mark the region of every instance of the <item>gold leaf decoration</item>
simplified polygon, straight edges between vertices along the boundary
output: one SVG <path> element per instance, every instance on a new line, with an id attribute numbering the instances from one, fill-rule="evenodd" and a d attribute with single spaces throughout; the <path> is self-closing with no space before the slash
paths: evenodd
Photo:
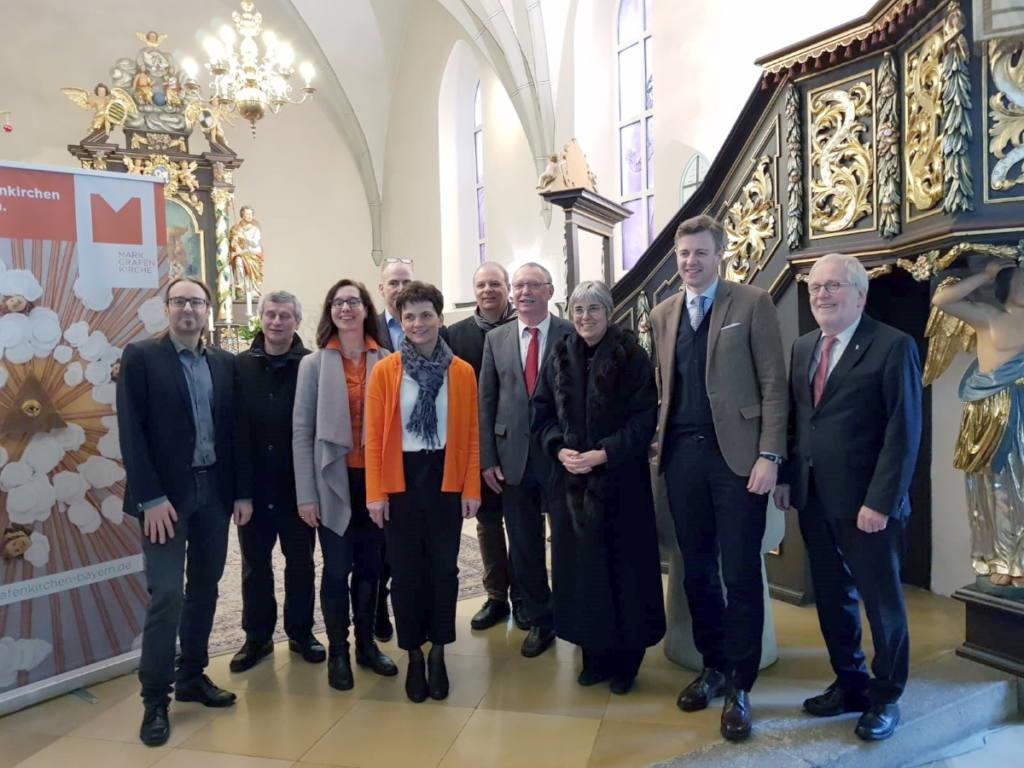
<path id="1" fill-rule="evenodd" d="M 787 125 L 787 173 L 788 189 L 787 212 L 787 245 L 791 252 L 801 247 L 804 232 L 803 215 L 803 203 L 804 195 L 803 178 L 804 170 L 802 128 L 799 93 L 795 85 L 790 84 L 787 91 L 785 110 Z"/>
<path id="2" fill-rule="evenodd" d="M 743 282 L 749 279 L 764 266 L 764 258 L 768 240 L 776 236 L 775 198 L 773 178 L 771 174 L 772 160 L 769 156 L 762 156 L 757 162 L 751 178 L 744 186 L 737 201 L 729 208 L 725 218 L 725 227 L 727 238 L 727 279 Z"/>
<path id="3" fill-rule="evenodd" d="M 906 56 L 905 119 L 904 163 L 906 171 L 906 192 L 908 200 L 919 212 L 931 211 L 943 198 L 943 175 L 944 171 L 941 134 L 943 111 L 942 88 L 942 61 L 944 46 L 944 32 L 940 28 Z"/>
<path id="4" fill-rule="evenodd" d="M 873 162 L 870 141 L 863 137 L 869 130 L 864 118 L 872 116 L 873 87 L 870 81 L 857 81 L 847 88 L 832 87 L 812 95 L 810 105 L 811 135 L 810 225 L 812 235 L 839 233 L 851 228 L 862 218 L 872 214 Z"/>
<path id="5" fill-rule="evenodd" d="M 1015 165 L 1024 161 L 1024 39 L 991 40 L 988 45 L 989 67 L 992 80 L 999 90 L 989 98 L 989 116 L 992 123 L 989 129 L 989 153 L 999 160 L 991 169 L 989 182 L 992 190 L 1002 191 L 1024 183 L 1024 167 L 1020 168 L 1014 178 L 1010 176 Z"/>
<path id="6" fill-rule="evenodd" d="M 898 89 L 895 60 L 889 52 L 884 55 L 879 71 L 879 121 L 877 147 L 878 159 L 880 232 L 885 237 L 894 237 L 901 232 L 900 209 L 901 195 L 900 186 L 899 141 L 899 113 L 897 107 L 897 97 Z"/>

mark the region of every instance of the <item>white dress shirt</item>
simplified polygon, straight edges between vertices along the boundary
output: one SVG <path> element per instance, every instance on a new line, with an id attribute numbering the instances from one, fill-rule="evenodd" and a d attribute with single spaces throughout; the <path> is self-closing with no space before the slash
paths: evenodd
<path id="1" fill-rule="evenodd" d="M 404 331 L 399 320 L 391 315 L 386 307 L 384 311 L 385 322 L 390 338 L 393 350 L 398 352 L 404 339 Z"/>
<path id="2" fill-rule="evenodd" d="M 826 379 L 830 376 L 850 342 L 860 322 L 860 316 L 853 323 L 836 336 L 837 341 L 832 345 Z M 824 332 L 817 341 L 811 364 L 808 379 L 812 384 L 819 363 L 824 335 Z"/>
<path id="3" fill-rule="evenodd" d="M 544 353 L 551 323 L 551 316 L 550 313 L 535 327 L 539 329 L 538 338 L 538 374 L 540 369 L 540 364 L 544 358 Z M 518 319 L 519 339 L 522 366 L 525 372 L 526 362 L 531 335 L 528 331 L 529 327 L 520 319 Z"/>
<path id="4" fill-rule="evenodd" d="M 697 297 L 702 296 L 707 298 L 705 309 L 705 316 L 710 312 L 716 296 L 719 279 L 716 278 L 712 284 L 700 294 L 694 294 L 687 287 L 685 290 L 685 296 L 686 308 L 689 315 L 691 327 L 693 326 L 698 309 Z"/>
<path id="5" fill-rule="evenodd" d="M 435 450 L 446 447 L 448 402 L 448 385 L 449 373 L 445 371 L 442 385 L 439 390 L 435 402 L 437 417 L 437 425 L 438 445 L 430 445 L 420 436 L 410 431 L 407 426 L 415 405 L 419 392 L 419 384 L 403 369 L 400 387 L 400 411 L 402 426 L 402 444 L 403 452 L 413 452 L 425 450 Z"/>

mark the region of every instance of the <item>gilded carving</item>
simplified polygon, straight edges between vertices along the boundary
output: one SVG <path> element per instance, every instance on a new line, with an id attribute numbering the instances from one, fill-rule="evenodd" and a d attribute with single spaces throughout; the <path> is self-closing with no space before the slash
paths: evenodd
<path id="1" fill-rule="evenodd" d="M 184 137 L 176 137 L 169 134 L 159 133 L 148 133 L 144 135 L 140 134 L 133 134 L 130 143 L 131 149 L 148 149 L 154 151 L 158 151 L 177 150 L 183 153 L 187 153 L 187 148 Z"/>
<path id="2" fill-rule="evenodd" d="M 810 211 L 810 236 L 839 233 L 852 228 L 860 219 L 873 213 L 873 181 L 874 161 L 867 118 L 872 118 L 873 102 L 873 82 L 859 79 L 847 87 L 831 87 L 810 95 L 810 146 L 811 150 Z"/>
<path id="3" fill-rule="evenodd" d="M 904 149 L 904 162 L 906 173 L 906 193 L 908 201 L 919 212 L 933 210 L 943 198 L 944 170 L 942 144 L 943 94 L 942 65 L 945 40 L 943 30 L 939 29 L 908 54 L 905 63 L 905 109 L 906 119 Z"/>
<path id="4" fill-rule="evenodd" d="M 188 160 L 172 161 L 168 156 L 154 154 L 144 158 L 124 157 L 127 174 L 151 176 L 165 181 L 165 196 L 175 197 L 193 208 L 201 216 L 203 212 L 203 201 L 195 194 L 198 189 L 198 180 L 195 175 L 197 162 Z"/>
<path id="5" fill-rule="evenodd" d="M 957 0 L 952 0 L 943 27 L 946 44 L 942 65 L 943 103 L 942 128 L 942 143 L 945 186 L 944 211 L 949 214 L 973 210 L 973 182 L 967 154 L 972 133 L 969 117 L 971 105 L 968 44 L 963 33 L 964 18 Z"/>
<path id="6" fill-rule="evenodd" d="M 900 207 L 901 198 L 900 185 L 899 142 L 899 115 L 897 107 L 897 79 L 895 61 L 888 51 L 883 57 L 879 72 L 879 121 L 877 145 L 878 178 L 879 190 L 879 217 L 880 231 L 883 237 L 894 237 L 901 232 Z"/>
<path id="7" fill-rule="evenodd" d="M 804 232 L 803 217 L 803 176 L 804 170 L 802 129 L 799 94 L 795 86 L 791 84 L 787 90 L 785 112 L 787 123 L 787 178 L 788 182 L 787 213 L 787 244 L 790 251 L 794 251 L 800 248 Z"/>
<path id="8" fill-rule="evenodd" d="M 1007 190 L 1017 185 L 1024 185 L 1024 166 L 1018 166 L 1016 174 L 1011 174 L 1014 168 L 1024 161 L 1024 39 L 991 40 L 988 44 L 989 68 L 992 81 L 998 89 L 989 99 L 990 137 L 988 151 L 997 161 L 991 170 L 989 182 L 992 190 L 999 191 Z"/>
<path id="9" fill-rule="evenodd" d="M 763 156 L 757 161 L 753 175 L 743 188 L 738 199 L 728 210 L 725 217 L 725 227 L 727 238 L 726 269 L 728 279 L 743 282 L 750 278 L 764 266 L 764 259 L 768 240 L 776 236 L 775 199 L 774 184 L 771 172 L 773 159 L 768 156 Z"/>

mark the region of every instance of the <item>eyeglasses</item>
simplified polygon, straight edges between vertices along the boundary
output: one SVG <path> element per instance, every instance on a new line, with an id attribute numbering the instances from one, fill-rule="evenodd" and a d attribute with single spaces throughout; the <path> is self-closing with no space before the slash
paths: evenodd
<path id="1" fill-rule="evenodd" d="M 532 291 L 539 291 L 542 287 L 552 285 L 552 282 L 524 281 L 513 283 L 511 287 L 514 291 L 519 292 L 528 289 Z"/>
<path id="2" fill-rule="evenodd" d="M 173 297 L 167 300 L 168 304 L 178 309 L 182 309 L 189 305 L 195 310 L 205 309 L 209 305 L 209 301 L 204 298 Z"/>
<path id="3" fill-rule="evenodd" d="M 364 303 L 362 299 L 358 297 L 354 297 L 350 298 L 341 298 L 332 300 L 331 307 L 335 309 L 340 309 L 346 307 L 353 309 L 363 306 Z"/>
<path id="4" fill-rule="evenodd" d="M 594 317 L 598 317 L 604 314 L 606 308 L 602 305 L 592 304 L 585 307 L 581 305 L 576 305 L 572 307 L 572 313 L 574 317 L 581 318 L 587 316 Z"/>
<path id="5" fill-rule="evenodd" d="M 835 294 L 841 287 L 853 285 L 849 282 L 832 281 L 828 281 L 824 283 L 809 283 L 808 288 L 809 294 L 813 296 L 817 295 L 823 291 L 829 294 Z"/>

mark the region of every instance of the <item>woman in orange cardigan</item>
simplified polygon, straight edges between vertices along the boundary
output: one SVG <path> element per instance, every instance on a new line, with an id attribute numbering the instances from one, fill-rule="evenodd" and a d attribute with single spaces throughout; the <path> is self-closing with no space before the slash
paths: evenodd
<path id="1" fill-rule="evenodd" d="M 385 530 L 387 552 L 392 571 L 392 596 L 399 646 L 410 654 L 405 686 L 408 698 L 415 702 L 448 697 L 449 683 L 444 658 L 444 645 L 454 641 L 458 578 L 457 560 L 463 519 L 475 517 L 480 504 L 479 437 L 476 382 L 472 366 L 454 355 L 439 334 L 442 323 L 443 296 L 436 287 L 413 281 L 397 296 L 396 305 L 405 336 L 398 353 L 381 360 L 372 371 L 366 401 L 366 471 L 367 507 L 374 522 Z M 428 640 L 432 643 L 428 665 L 421 648 Z"/>

